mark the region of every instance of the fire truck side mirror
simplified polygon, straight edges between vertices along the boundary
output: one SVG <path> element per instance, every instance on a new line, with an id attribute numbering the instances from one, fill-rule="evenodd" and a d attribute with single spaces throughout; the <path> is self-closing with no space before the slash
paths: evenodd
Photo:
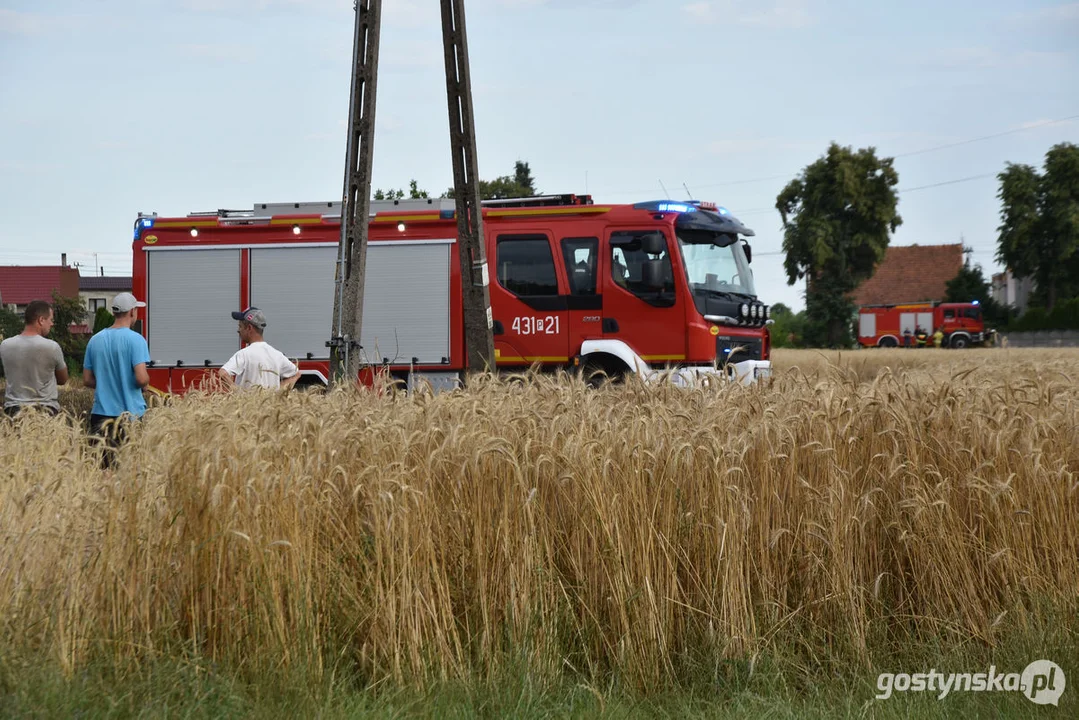
<path id="1" fill-rule="evenodd" d="M 664 237 L 661 233 L 650 232 L 641 236 L 642 250 L 649 255 L 658 255 L 664 252 L 666 248 Z"/>
<path id="2" fill-rule="evenodd" d="M 744 242 L 744 252 L 746 257 L 747 263 L 752 263 L 752 252 L 751 247 L 748 242 Z"/>
<path id="3" fill-rule="evenodd" d="M 643 262 L 642 269 L 642 284 L 649 289 L 659 291 L 665 287 L 664 275 L 665 265 L 664 261 L 654 259 Z"/>

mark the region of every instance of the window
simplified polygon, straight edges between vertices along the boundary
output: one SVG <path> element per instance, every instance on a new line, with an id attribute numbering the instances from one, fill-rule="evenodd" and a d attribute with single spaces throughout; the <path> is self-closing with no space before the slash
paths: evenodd
<path id="1" fill-rule="evenodd" d="M 570 293 L 574 295 L 595 295 L 596 291 L 598 248 L 598 238 L 564 238 L 562 242 L 562 251 L 569 281 Z"/>
<path id="2" fill-rule="evenodd" d="M 644 230 L 640 231 L 622 231 L 611 233 L 611 271 L 614 282 L 646 302 L 656 306 L 670 306 L 674 304 L 674 280 L 666 237 L 656 230 Z M 660 287 L 654 287 L 645 282 L 645 267 L 655 267 L 660 281 Z M 655 236 L 651 239 L 661 251 L 654 254 L 646 253 L 646 244 L 649 240 L 649 236 Z"/>
<path id="3" fill-rule="evenodd" d="M 968 308 L 963 310 L 963 316 L 967 318 L 975 320 L 979 320 L 981 316 L 979 308 Z"/>
<path id="4" fill-rule="evenodd" d="M 102 309 L 108 307 L 106 298 L 90 298 L 88 301 L 88 308 L 90 313 L 92 314 L 96 313 L 98 309 Z"/>
<path id="5" fill-rule="evenodd" d="M 559 294 L 555 267 L 549 240 L 540 234 L 531 236 L 500 236 L 497 245 L 497 280 L 502 287 L 518 296 L 555 296 Z"/>
<path id="6" fill-rule="evenodd" d="M 944 320 L 955 320 L 955 309 L 945 309 L 943 314 Z"/>

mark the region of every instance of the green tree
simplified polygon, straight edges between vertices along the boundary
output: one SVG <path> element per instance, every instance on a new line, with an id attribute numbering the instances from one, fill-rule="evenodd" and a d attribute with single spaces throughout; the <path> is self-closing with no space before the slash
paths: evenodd
<path id="1" fill-rule="evenodd" d="M 535 189 L 535 182 L 528 162 L 516 161 L 515 166 L 514 181 L 518 188 L 523 192 L 522 197 L 530 197 L 540 194 Z"/>
<path id="2" fill-rule="evenodd" d="M 977 301 L 981 307 L 983 316 L 987 327 L 1003 327 L 1009 320 L 1008 311 L 993 298 L 990 283 L 985 279 L 981 265 L 971 265 L 969 254 L 962 268 L 956 276 L 946 284 L 945 302 L 958 302 L 967 303 Z"/>
<path id="3" fill-rule="evenodd" d="M 426 199 L 430 196 L 427 191 L 418 189 L 418 182 L 413 178 L 410 182 L 410 188 L 409 195 L 410 199 Z"/>
<path id="4" fill-rule="evenodd" d="M 1046 154 L 1043 173 L 1039 173 L 1033 166 L 1008 163 L 1005 170 L 998 175 L 1000 186 L 998 197 L 1002 202 L 998 242 L 997 260 L 1012 270 L 1017 277 L 1032 277 L 1036 282 L 1035 301 L 1042 303 L 1050 314 L 1058 301 L 1079 295 L 1079 146 L 1069 143 L 1053 145 Z"/>
<path id="5" fill-rule="evenodd" d="M 391 200 L 404 199 L 407 193 L 401 189 L 392 189 L 386 190 L 380 189 L 376 189 L 371 197 L 375 200 Z M 411 179 L 409 185 L 409 190 L 406 196 L 410 199 L 425 199 L 429 197 L 429 193 L 425 190 L 419 189 L 417 180 Z"/>
<path id="6" fill-rule="evenodd" d="M 540 194 L 535 188 L 535 182 L 528 162 L 516 161 L 513 175 L 503 175 L 489 181 L 479 180 L 479 187 L 481 200 L 527 197 L 531 197 Z M 454 198 L 454 190 L 451 186 L 442 196 L 446 198 Z"/>
<path id="7" fill-rule="evenodd" d="M 789 307 L 782 303 L 777 303 L 771 306 L 770 317 L 774 321 L 770 328 L 771 340 L 773 347 L 781 348 L 788 347 L 801 347 L 803 343 L 806 322 L 805 311 L 794 313 Z"/>
<path id="8" fill-rule="evenodd" d="M 87 312 L 81 298 L 61 296 L 55 289 L 52 294 L 52 301 L 54 317 L 54 324 L 49 336 L 60 345 L 65 357 L 68 361 L 69 367 L 73 372 L 81 372 L 83 359 L 88 338 L 87 334 L 77 334 L 71 332 L 70 326 L 82 324 L 85 320 Z"/>
<path id="9" fill-rule="evenodd" d="M 5 307 L 0 306 L 0 337 L 5 338 L 11 337 L 20 334 L 25 327 L 24 318 L 17 313 Z"/>
<path id="10" fill-rule="evenodd" d="M 25 326 L 24 319 L 17 313 L 3 306 L 0 306 L 0 340 L 20 334 Z M 0 364 L 0 377 L 4 376 L 3 366 Z"/>
<path id="11" fill-rule="evenodd" d="M 96 334 L 102 330 L 111 327 L 114 321 L 114 317 L 110 311 L 103 307 L 99 307 L 95 313 L 92 334 Z"/>
<path id="12" fill-rule="evenodd" d="M 856 309 L 849 295 L 859 284 L 870 277 L 885 254 L 891 235 L 903 222 L 896 209 L 898 175 L 891 158 L 878 158 L 874 148 L 855 150 L 832 143 L 825 155 L 804 169 L 800 176 L 791 181 L 778 196 L 775 205 L 783 220 L 785 264 L 789 285 L 807 277 L 805 342 L 810 345 L 849 346 L 853 341 L 850 323 Z"/>

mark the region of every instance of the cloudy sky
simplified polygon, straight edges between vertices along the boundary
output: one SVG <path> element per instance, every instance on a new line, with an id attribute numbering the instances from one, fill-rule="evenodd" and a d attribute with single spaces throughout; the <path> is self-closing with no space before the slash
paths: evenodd
<path id="1" fill-rule="evenodd" d="M 788 287 L 782 268 L 780 219 L 773 207 L 779 189 L 834 141 L 897 157 L 903 225 L 892 241 L 898 245 L 964 242 L 974 248 L 974 260 L 991 271 L 999 216 L 995 175 L 1009 161 L 1039 165 L 1053 143 L 1079 139 L 1079 2 L 992 0 L 896 1 L 831 0 L 468 0 L 467 11 L 481 177 L 507 174 L 517 159 L 528 161 L 543 192 L 590 192 L 600 203 L 686 196 L 721 202 L 756 231 L 753 266 L 762 300 L 804 307 L 802 283 Z M 56 263 L 62 251 L 91 271 L 97 263 L 113 275 L 130 273 L 130 228 L 139 210 L 169 215 L 270 202 L 340 199 L 353 19 L 352 0 L 0 0 L 0 263 Z M 438 0 L 385 0 L 374 165 L 376 186 L 406 186 L 410 178 L 438 193 L 452 184 Z"/>

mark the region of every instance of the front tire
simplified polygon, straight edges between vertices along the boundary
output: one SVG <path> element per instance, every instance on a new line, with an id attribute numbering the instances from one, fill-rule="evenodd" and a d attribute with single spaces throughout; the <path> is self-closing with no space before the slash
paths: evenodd
<path id="1" fill-rule="evenodd" d="M 964 336 L 960 336 L 956 337 L 953 337 L 950 342 L 950 347 L 954 349 L 962 349 L 967 348 L 969 344 L 969 340 Z"/>
<path id="2" fill-rule="evenodd" d="M 625 369 L 609 366 L 601 362 L 593 361 L 587 361 L 583 368 L 583 379 L 587 386 L 593 389 L 597 389 L 605 385 L 613 385 L 622 384 L 625 380 Z"/>

